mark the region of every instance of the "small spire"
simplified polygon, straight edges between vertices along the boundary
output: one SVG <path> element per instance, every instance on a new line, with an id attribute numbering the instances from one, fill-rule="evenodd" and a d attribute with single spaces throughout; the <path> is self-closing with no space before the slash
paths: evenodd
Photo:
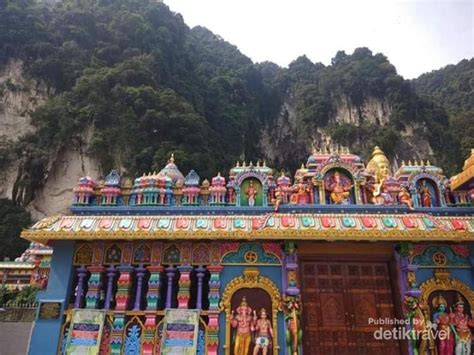
<path id="1" fill-rule="evenodd" d="M 240 167 L 240 161 L 237 161 L 235 166 L 238 167 Z"/>
<path id="2" fill-rule="evenodd" d="M 174 153 L 171 153 L 170 160 L 169 158 L 168 163 L 174 163 L 175 162 Z"/>
<path id="3" fill-rule="evenodd" d="M 430 160 L 427 160 L 426 162 L 426 166 L 431 166 L 431 164 Z"/>
<path id="4" fill-rule="evenodd" d="M 256 166 L 259 167 L 260 167 L 260 160 L 257 160 L 257 162 Z"/>
<path id="5" fill-rule="evenodd" d="M 266 164 L 266 160 L 263 160 L 263 167 L 264 167 L 268 166 Z"/>
<path id="6" fill-rule="evenodd" d="M 402 166 L 406 166 L 406 164 L 404 160 L 402 160 L 401 165 Z"/>
<path id="7" fill-rule="evenodd" d="M 411 160 L 408 160 L 408 166 L 412 166 L 412 164 Z"/>
<path id="8" fill-rule="evenodd" d="M 423 160 L 423 158 L 420 162 L 421 167 L 422 166 L 425 166 L 425 164 Z"/>
<path id="9" fill-rule="evenodd" d="M 242 164 L 242 167 L 246 167 L 246 164 L 245 159 Z"/>

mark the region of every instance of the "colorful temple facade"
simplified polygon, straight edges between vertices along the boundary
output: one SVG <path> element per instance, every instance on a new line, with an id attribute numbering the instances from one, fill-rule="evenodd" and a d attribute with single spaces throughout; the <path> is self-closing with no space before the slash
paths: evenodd
<path id="1" fill-rule="evenodd" d="M 34 285 L 42 288 L 46 287 L 48 278 L 51 258 L 53 251 L 51 248 L 38 243 L 32 242 L 22 255 L 13 261 L 7 260 L 0 262 L 0 285 L 5 287 L 11 290 L 16 289 L 21 289 L 27 286 Z"/>
<path id="2" fill-rule="evenodd" d="M 292 354 L 451 354 L 470 347 L 474 296 L 474 150 L 460 174 L 448 180 L 442 170 L 428 162 L 403 162 L 397 171 L 391 172 L 389 160 L 377 146 L 367 164 L 347 150 L 328 152 L 315 151 L 292 177 L 276 173 L 264 163 L 237 163 L 226 178 L 219 173 L 211 181 L 202 180 L 194 170 L 183 176 L 172 157 L 164 169 L 130 180 L 112 171 L 102 183 L 85 176 L 77 185 L 70 215 L 53 216 L 40 221 L 22 234 L 23 238 L 51 246 L 53 251 L 48 289 L 38 296 L 39 309 L 29 348 L 29 354 L 78 353 L 122 354 Z"/>

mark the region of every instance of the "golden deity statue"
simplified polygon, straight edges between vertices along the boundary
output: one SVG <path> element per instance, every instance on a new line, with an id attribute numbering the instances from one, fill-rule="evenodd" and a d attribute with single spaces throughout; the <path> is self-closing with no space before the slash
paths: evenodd
<path id="1" fill-rule="evenodd" d="M 248 353 L 251 342 L 251 328 L 257 319 L 255 312 L 252 318 L 252 310 L 249 306 L 247 302 L 245 297 L 243 297 L 239 307 L 234 311 L 232 310 L 230 319 L 232 327 L 236 329 L 234 349 L 233 355 L 247 355 Z"/>
<path id="2" fill-rule="evenodd" d="M 369 162 L 367 165 L 367 171 L 373 172 L 375 175 L 375 183 L 373 193 L 373 202 L 376 204 L 386 204 L 390 198 L 388 195 L 384 196 L 384 183 L 390 172 L 390 166 L 389 161 L 380 147 L 376 146 L 373 151 Z"/>

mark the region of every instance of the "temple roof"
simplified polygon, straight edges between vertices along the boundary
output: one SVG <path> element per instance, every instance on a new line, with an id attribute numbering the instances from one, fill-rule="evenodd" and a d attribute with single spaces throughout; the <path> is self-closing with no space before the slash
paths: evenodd
<path id="1" fill-rule="evenodd" d="M 399 214 L 365 214 L 273 213 L 267 213 L 256 215 L 182 215 L 124 216 L 58 216 L 46 218 L 33 225 L 31 229 L 23 231 L 22 238 L 43 243 L 50 240 L 147 239 L 180 239 L 185 240 L 208 239 L 233 239 L 282 240 L 286 239 L 299 240 L 326 240 L 330 241 L 345 240 L 373 241 L 377 240 L 418 241 L 426 240 L 437 241 L 474 241 L 474 216 L 434 216 L 423 213 Z"/>
<path id="2" fill-rule="evenodd" d="M 469 189 L 470 187 L 474 187 L 474 149 L 471 149 L 471 155 L 465 162 L 463 167 L 463 171 L 457 175 L 453 176 L 450 180 L 451 184 L 451 189 L 454 190 L 465 188 L 465 189 Z"/>
<path id="3" fill-rule="evenodd" d="M 170 177 L 172 180 L 173 184 L 176 184 L 177 182 L 184 183 L 185 179 L 183 175 L 179 170 L 175 163 L 174 156 L 174 154 L 172 154 L 167 164 L 160 172 L 160 174 L 166 175 Z"/>

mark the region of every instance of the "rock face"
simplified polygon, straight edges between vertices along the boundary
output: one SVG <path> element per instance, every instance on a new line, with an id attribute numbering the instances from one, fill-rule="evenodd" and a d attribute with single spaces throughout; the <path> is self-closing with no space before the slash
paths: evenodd
<path id="1" fill-rule="evenodd" d="M 30 122 L 31 119 L 30 114 L 33 110 L 47 100 L 48 96 L 45 86 L 32 79 L 29 79 L 25 76 L 22 62 L 18 60 L 12 60 L 7 63 L 0 72 L 0 138 L 15 142 L 20 137 L 35 130 Z M 19 162 L 15 162 L 5 171 L 0 171 L 0 197 L 13 198 L 13 187 L 17 178 L 20 167 Z"/>
<path id="2" fill-rule="evenodd" d="M 47 91 L 44 85 L 32 79 L 27 79 L 24 74 L 22 61 L 9 61 L 0 74 L 0 91 L 1 95 L 0 104 L 0 134 L 5 136 L 12 140 L 16 140 L 21 136 L 34 130 L 30 123 L 30 113 L 48 98 Z"/>
<path id="3" fill-rule="evenodd" d="M 45 185 L 35 192 L 35 199 L 27 206 L 32 216 L 32 220 L 37 220 L 47 216 L 59 213 L 67 213 L 68 209 L 71 205 L 73 198 L 73 190 L 79 178 L 86 175 L 96 179 L 100 176 L 101 172 L 96 161 L 87 156 L 84 152 L 84 147 L 80 146 L 71 147 L 59 152 L 52 162 Z"/>
<path id="4" fill-rule="evenodd" d="M 337 112 L 330 122 L 331 123 L 347 123 L 359 126 L 362 122 L 366 122 L 382 126 L 386 125 L 390 121 L 391 109 L 387 101 L 372 97 L 368 97 L 361 106 L 356 106 L 351 103 L 349 99 L 345 98 L 340 99 L 337 105 Z"/>
<path id="5" fill-rule="evenodd" d="M 58 152 L 56 156 L 50 157 L 50 161 L 46 183 L 40 189 L 35 192 L 35 199 L 28 204 L 27 209 L 31 212 L 33 221 L 49 215 L 60 213 L 66 213 L 73 197 L 73 188 L 79 177 L 86 175 L 96 178 L 101 174 L 97 162 L 86 155 L 87 144 L 90 140 L 91 132 L 85 132 L 82 145 L 72 143 L 65 149 Z M 36 108 L 47 100 L 49 96 L 45 85 L 25 76 L 21 61 L 10 61 L 0 73 L 0 88 L 1 92 L 0 111 L 0 136 L 4 136 L 9 140 L 14 142 L 24 135 L 35 131 L 30 122 L 30 113 Z M 15 199 L 14 192 L 15 183 L 21 174 L 21 164 L 14 161 L 7 170 L 0 173 L 0 198 L 5 198 Z"/>
<path id="6" fill-rule="evenodd" d="M 327 149 L 339 145 L 328 132 L 325 126 L 316 126 L 312 132 L 303 132 L 300 127 L 298 114 L 294 97 L 290 90 L 288 95 L 284 99 L 278 117 L 262 130 L 260 148 L 267 161 L 275 163 L 278 167 L 299 166 L 302 161 L 294 158 L 309 155 L 312 147 Z M 389 123 L 392 113 L 392 109 L 387 101 L 371 97 L 367 98 L 360 106 L 353 105 L 348 98 L 342 97 L 335 101 L 335 113 L 329 118 L 328 125 L 349 124 L 357 127 L 363 124 L 382 127 Z M 397 143 L 397 154 L 394 158 L 393 166 L 397 166 L 397 160 L 420 159 L 432 159 L 434 152 L 428 141 L 420 138 L 420 133 L 428 129 L 423 124 L 413 123 L 405 126 L 400 133 L 402 140 Z M 353 146 L 364 146 L 365 142 L 356 137 L 352 140 Z M 377 134 L 376 130 L 373 134 Z"/>

